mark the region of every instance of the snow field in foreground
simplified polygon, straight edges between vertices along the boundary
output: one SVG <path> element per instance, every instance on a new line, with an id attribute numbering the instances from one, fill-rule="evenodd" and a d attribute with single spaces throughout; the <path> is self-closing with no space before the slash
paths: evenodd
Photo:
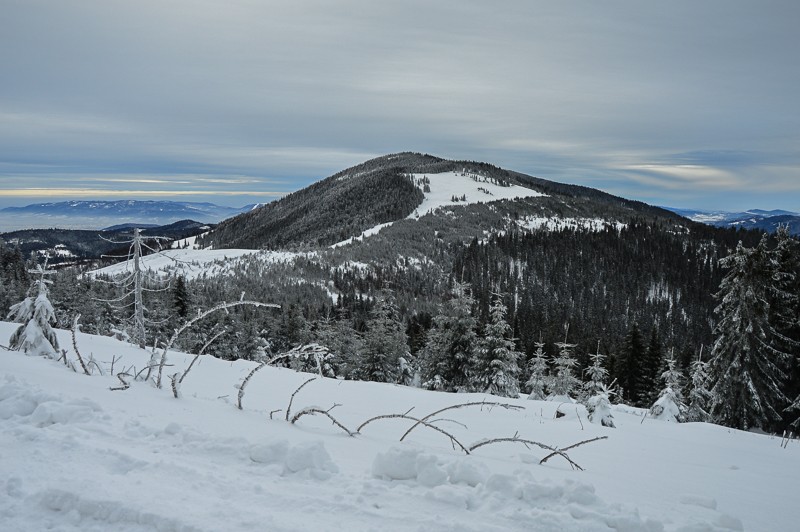
<path id="1" fill-rule="evenodd" d="M 451 410 L 436 424 L 467 445 L 487 438 L 519 436 L 551 445 L 564 446 L 597 436 L 610 437 L 568 452 L 586 471 L 574 471 L 558 456 L 539 466 L 547 451 L 515 444 L 486 445 L 468 456 L 454 448 L 446 436 L 419 426 L 401 444 L 398 440 L 412 423 L 399 419 L 375 420 L 352 439 L 322 416 L 304 416 L 293 426 L 284 420 L 291 392 L 312 376 L 278 368 L 265 368 L 254 375 L 244 392 L 242 412 L 236 408 L 237 385 L 255 365 L 246 361 L 226 362 L 203 356 L 181 386 L 182 399 L 174 399 L 167 385 L 162 391 L 137 381 L 126 391 L 109 391 L 120 382 L 109 376 L 84 376 L 46 359 L 0 350 L 0 528 L 4 530 L 450 530 L 603 530 L 636 531 L 792 530 L 795 524 L 793 489 L 800 471 L 800 445 L 793 443 L 781 450 L 778 439 L 702 424 L 674 424 L 641 418 L 641 410 L 621 406 L 614 411 L 617 430 L 589 424 L 581 408 L 556 421 L 556 403 L 502 399 L 480 394 L 444 394 L 391 385 L 320 379 L 309 384 L 294 397 L 292 413 L 313 405 L 328 410 L 351 431 L 374 415 L 406 412 L 421 417 L 449 405 L 479 400 L 509 402 L 524 408 L 519 411 L 485 407 Z M 144 367 L 150 354 L 123 343 L 80 333 L 77 340 L 84 355 L 92 353 L 104 369 L 116 355 L 115 372 L 130 366 Z M 183 371 L 193 357 L 180 353 L 170 354 L 168 373 Z M 0 323 L 0 338 L 10 336 L 15 324 Z M 70 345 L 69 333 L 58 330 L 60 343 Z"/>

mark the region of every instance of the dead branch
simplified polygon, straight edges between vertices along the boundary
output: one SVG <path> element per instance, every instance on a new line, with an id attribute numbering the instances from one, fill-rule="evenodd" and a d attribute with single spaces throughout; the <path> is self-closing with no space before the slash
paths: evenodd
<path id="1" fill-rule="evenodd" d="M 178 378 L 179 373 L 177 372 L 170 376 L 171 384 L 171 388 L 173 392 L 173 394 L 176 399 L 179 398 L 179 386 L 180 382 Z"/>
<path id="2" fill-rule="evenodd" d="M 130 387 L 130 383 L 125 380 L 124 377 L 131 377 L 130 373 L 124 373 L 122 372 L 117 374 L 117 377 L 122 384 L 122 386 L 118 387 L 111 387 L 110 389 L 111 391 L 126 390 Z"/>
<path id="3" fill-rule="evenodd" d="M 258 307 L 280 308 L 280 305 L 253 301 L 242 300 L 229 303 L 224 302 L 206 311 L 199 314 L 194 318 L 183 324 L 180 328 L 175 330 L 174 334 L 164 348 L 162 353 L 160 362 L 158 365 L 158 376 L 156 382 L 156 387 L 161 388 L 161 379 L 163 368 L 166 362 L 167 354 L 180 334 L 200 320 L 215 312 L 222 310 L 226 311 L 230 308 L 236 306 L 248 305 Z"/>
<path id="4" fill-rule="evenodd" d="M 114 373 L 114 366 L 117 359 L 116 355 L 113 355 L 112 358 L 110 373 L 113 375 Z"/>
<path id="5" fill-rule="evenodd" d="M 547 445 L 531 440 L 515 437 L 498 438 L 482 441 L 474 444 L 468 449 L 471 451 L 486 445 L 508 442 L 517 443 L 521 443 L 527 446 L 530 445 L 534 445 L 546 450 L 554 451 L 548 456 L 560 455 L 566 460 L 567 460 L 573 469 L 577 469 L 583 472 L 583 468 L 569 458 L 563 450 L 559 450 Z"/>
<path id="6" fill-rule="evenodd" d="M 338 405 L 335 405 L 328 410 L 322 410 L 321 408 L 313 407 L 308 407 L 301 410 L 291 419 L 291 423 L 294 424 L 304 415 L 311 415 L 320 414 L 329 418 L 332 422 L 335 425 L 347 433 L 350 437 L 354 437 L 356 433 L 352 432 L 348 429 L 332 416 L 329 412 Z"/>
<path id="7" fill-rule="evenodd" d="M 83 370 L 86 375 L 90 375 L 89 371 L 78 348 L 76 335 L 79 327 L 79 320 L 81 316 L 80 314 L 77 314 L 73 321 L 73 325 L 71 333 L 72 339 L 73 348 L 80 364 Z M 113 375 L 113 368 L 112 373 Z"/>
<path id="8" fill-rule="evenodd" d="M 601 440 L 609 438 L 606 436 L 601 436 L 586 440 L 585 440 L 569 446 L 559 449 L 553 449 L 553 452 L 540 460 L 540 464 L 547 462 L 550 458 L 558 454 L 567 457 L 563 453 L 566 451 L 570 450 L 582 445 Z"/>
<path id="9" fill-rule="evenodd" d="M 270 414 L 270 420 L 272 420 L 274 414 L 280 412 L 281 410 L 282 409 L 278 409 L 270 411 L 269 416 Z"/>
<path id="10" fill-rule="evenodd" d="M 293 401 L 296 394 L 304 387 L 308 384 L 316 379 L 316 377 L 312 377 L 301 384 L 292 394 L 288 405 L 286 410 L 285 419 L 287 421 L 289 421 L 289 418 Z"/>
<path id="11" fill-rule="evenodd" d="M 581 430 L 584 430 L 584 427 L 582 421 L 580 417 L 578 408 L 576 406 L 576 415 L 581 426 Z"/>
<path id="12" fill-rule="evenodd" d="M 190 364 L 181 376 L 178 383 L 181 384 L 195 363 L 204 352 L 210 345 L 212 343 L 223 334 L 227 331 L 222 330 L 210 339 L 201 349 L 193 359 Z"/>
<path id="13" fill-rule="evenodd" d="M 443 429 L 423 420 L 404 414 L 389 414 L 387 415 L 382 415 L 371 418 L 362 423 L 357 429 L 355 433 L 360 433 L 363 428 L 371 422 L 383 419 L 405 419 L 414 421 L 418 424 L 425 426 L 443 434 L 449 438 L 452 444 L 457 445 L 469 456 L 470 451 L 451 434 Z"/>
<path id="14" fill-rule="evenodd" d="M 242 399 L 244 395 L 244 390 L 247 384 L 256 372 L 264 367 L 272 364 L 278 360 L 288 357 L 290 355 L 284 354 L 280 354 L 282 355 L 277 355 L 255 367 L 245 378 L 238 386 L 239 391 L 238 394 L 238 409 L 242 410 Z"/>
<path id="15" fill-rule="evenodd" d="M 507 409 L 516 410 L 520 410 L 524 407 L 505 403 L 478 401 L 480 402 L 471 402 L 454 405 L 441 409 L 422 418 L 410 428 L 406 432 L 399 440 L 402 441 L 423 421 L 427 421 L 433 417 L 441 413 L 449 410 L 475 406 L 484 406 L 493 407 L 495 406 Z"/>

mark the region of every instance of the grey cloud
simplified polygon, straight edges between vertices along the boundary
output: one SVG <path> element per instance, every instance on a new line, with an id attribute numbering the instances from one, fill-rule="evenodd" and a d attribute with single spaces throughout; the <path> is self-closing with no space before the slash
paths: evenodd
<path id="1" fill-rule="evenodd" d="M 794 55 L 800 44 L 795 26 L 800 10 L 796 2 L 690 1 L 647 3 L 638 1 L 516 2 L 265 2 L 196 0 L 123 2 L 94 0 L 77 3 L 27 1 L 6 3 L 0 32 L 0 69 L 6 74 L 0 92 L 0 185 L 5 188 L 9 166 L 48 165 L 56 172 L 166 175 L 205 174 L 250 190 L 234 177 L 290 179 L 287 191 L 372 156 L 409 149 L 451 157 L 480 159 L 544 177 L 596 186 L 645 200 L 671 199 L 671 182 L 696 187 L 696 206 L 724 207 L 713 202 L 749 201 L 750 176 L 757 175 L 778 192 L 800 180 L 800 106 L 796 97 L 800 71 Z M 730 177 L 715 183 L 689 172 L 631 172 L 632 168 L 659 167 L 697 165 Z M 799 209 L 798 200 L 777 196 L 763 198 L 772 206 Z M 709 194 L 715 185 L 725 189 L 725 194 Z"/>

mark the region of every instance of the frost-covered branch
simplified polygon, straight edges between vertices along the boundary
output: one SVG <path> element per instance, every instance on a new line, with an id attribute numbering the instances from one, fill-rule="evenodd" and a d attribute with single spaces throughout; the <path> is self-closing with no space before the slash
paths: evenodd
<path id="1" fill-rule="evenodd" d="M 419 424 L 437 431 L 443 434 L 449 438 L 453 444 L 458 445 L 466 454 L 470 454 L 470 451 L 450 433 L 426 421 L 404 414 L 389 414 L 387 415 L 382 415 L 371 418 L 362 423 L 357 429 L 355 433 L 360 433 L 363 428 L 374 421 L 385 419 L 405 419 L 417 422 L 415 425 Z"/>
<path id="2" fill-rule="evenodd" d="M 285 420 L 288 421 L 290 414 L 293 401 L 297 393 L 304 387 L 308 384 L 316 379 L 316 377 L 312 377 L 301 384 L 291 395 L 289 403 L 287 407 L 285 416 Z"/>
<path id="3" fill-rule="evenodd" d="M 299 419 L 305 415 L 313 415 L 318 414 L 326 416 L 331 420 L 333 424 L 340 428 L 351 437 L 353 437 L 357 434 L 348 429 L 331 415 L 330 412 L 334 407 L 339 405 L 335 405 L 326 411 L 318 407 L 308 407 L 301 410 L 291 419 L 291 424 L 295 424 Z"/>
<path id="4" fill-rule="evenodd" d="M 171 338 L 164 348 L 161 357 L 160 363 L 158 363 L 159 370 L 156 384 L 158 388 L 161 388 L 161 380 L 163 368 L 166 362 L 167 354 L 180 334 L 197 322 L 211 314 L 220 310 L 226 310 L 233 307 L 246 305 L 258 307 L 281 308 L 276 304 L 266 303 L 255 301 L 242 300 L 229 303 L 223 302 L 208 310 L 199 314 L 194 318 L 188 321 L 182 326 L 176 330 Z M 155 352 L 150 362 L 152 366 L 155 362 Z"/>
<path id="5" fill-rule="evenodd" d="M 72 332 L 72 338 L 73 348 L 80 364 L 83 370 L 86 375 L 91 375 L 84 361 L 78 348 L 76 336 L 77 332 L 79 329 L 79 324 L 80 314 L 77 314 L 74 319 L 73 323 Z"/>
<path id="6" fill-rule="evenodd" d="M 422 418 L 410 428 L 406 432 L 400 439 L 402 442 L 422 421 L 427 421 L 441 413 L 449 410 L 475 406 L 499 407 L 512 410 L 522 410 L 521 406 L 504 403 L 480 401 L 478 402 L 470 402 L 449 406 L 432 413 Z"/>

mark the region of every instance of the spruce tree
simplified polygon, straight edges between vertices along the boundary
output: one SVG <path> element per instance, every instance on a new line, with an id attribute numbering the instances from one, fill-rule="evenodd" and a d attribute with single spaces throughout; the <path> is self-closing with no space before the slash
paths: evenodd
<path id="1" fill-rule="evenodd" d="M 708 383 L 709 379 L 707 367 L 708 363 L 702 360 L 702 346 L 697 360 L 693 361 L 690 366 L 690 384 L 688 394 L 688 402 L 686 411 L 685 420 L 689 422 L 704 422 L 709 421 L 710 417 L 708 410 L 708 406 L 711 394 L 708 388 Z"/>
<path id="2" fill-rule="evenodd" d="M 644 404 L 652 404 L 660 395 L 661 388 L 659 384 L 663 361 L 662 347 L 660 342 L 658 329 L 655 325 L 651 331 L 650 340 L 642 361 L 639 382 L 639 400 Z"/>
<path id="3" fill-rule="evenodd" d="M 642 361 L 645 351 L 640 330 L 637 323 L 634 322 L 626 335 L 621 352 L 621 358 L 617 366 L 618 375 L 617 376 L 618 381 L 623 390 L 625 400 L 632 404 L 639 404 L 641 384 L 640 383 L 640 376 Z"/>
<path id="4" fill-rule="evenodd" d="M 608 372 L 603 366 L 605 357 L 600 351 L 600 342 L 598 341 L 597 353 L 590 355 L 591 364 L 586 370 L 587 381 L 584 385 L 584 395 L 585 399 L 584 403 L 587 409 L 590 422 L 596 423 L 598 422 L 604 426 L 614 428 L 613 416 L 611 413 L 610 396 L 612 392 L 607 388 L 606 383 L 608 376 Z"/>
<path id="5" fill-rule="evenodd" d="M 658 419 L 669 421 L 683 422 L 686 409 L 681 392 L 681 384 L 682 376 L 677 367 L 676 361 L 672 353 L 667 360 L 667 369 L 660 375 L 664 385 L 659 397 L 655 402 L 650 409 L 650 415 Z"/>
<path id="6" fill-rule="evenodd" d="M 490 310 L 490 321 L 486 324 L 483 336 L 480 340 L 476 356 L 474 357 L 473 388 L 477 391 L 507 397 L 517 397 L 519 393 L 519 360 L 523 354 L 516 350 L 514 341 L 511 337 L 512 329 L 505 319 L 507 308 L 499 294 L 495 294 L 494 302 Z"/>
<path id="7" fill-rule="evenodd" d="M 546 398 L 550 380 L 547 374 L 548 364 L 544 350 L 545 343 L 540 340 L 534 343 L 536 349 L 529 363 L 529 368 L 530 376 L 526 384 L 529 390 L 528 400 L 543 400 Z"/>
<path id="8" fill-rule="evenodd" d="M 472 314 L 473 300 L 468 291 L 468 285 L 455 283 L 452 298 L 444 304 L 439 315 L 433 319 L 433 325 L 428 334 L 427 342 L 420 355 L 422 367 L 422 385 L 430 389 L 448 391 L 463 391 L 469 387 L 469 365 L 474 353 L 476 342 L 476 321 Z"/>
<path id="9" fill-rule="evenodd" d="M 55 333 L 51 327 L 51 323 L 56 323 L 55 313 L 52 305 L 48 298 L 48 290 L 47 286 L 51 281 L 46 279 L 46 275 L 53 275 L 56 271 L 46 270 L 46 261 L 44 267 L 40 265 L 30 273 L 36 273 L 38 278 L 31 290 L 36 292 L 36 296 L 31 295 L 27 297 L 23 301 L 12 306 L 8 317 L 13 321 L 22 324 L 12 335 L 9 341 L 11 350 L 21 350 L 30 355 L 46 356 L 57 359 L 59 346 Z"/>
<path id="10" fill-rule="evenodd" d="M 769 303 L 770 292 L 773 285 L 773 265 L 767 247 L 767 235 L 755 248 L 745 248 L 740 241 L 734 253 L 720 261 L 721 266 L 729 270 L 721 282 L 719 291 L 715 296 L 720 302 L 714 312 L 719 316 L 714 328 L 715 342 L 712 349 L 709 371 L 713 383 L 710 412 L 714 421 L 723 425 L 746 430 L 753 428 L 768 429 L 781 421 L 782 405 L 790 402 L 781 389 L 786 373 L 780 368 L 788 363 L 789 355 L 775 347 L 775 331 L 769 321 L 770 312 Z"/>
<path id="11" fill-rule="evenodd" d="M 577 344 L 571 344 L 567 342 L 568 330 L 568 325 L 564 341 L 555 343 L 555 345 L 559 350 L 558 355 L 553 362 L 553 376 L 551 382 L 551 399 L 562 400 L 560 399 L 572 396 L 579 387 L 581 383 L 579 379 L 573 374 L 577 363 L 572 353 Z"/>
<path id="12" fill-rule="evenodd" d="M 770 305 L 770 322 L 774 326 L 776 334 L 776 342 L 780 350 L 785 351 L 789 356 L 787 369 L 786 395 L 790 398 L 800 397 L 800 243 L 791 236 L 787 226 L 780 226 L 776 234 L 777 243 L 773 255 L 775 269 L 773 275 L 774 286 L 771 292 Z"/>
<path id="13" fill-rule="evenodd" d="M 400 358 L 410 359 L 406 334 L 403 325 L 399 320 L 399 313 L 392 293 L 386 290 L 380 298 L 371 318 L 368 323 L 360 354 L 360 366 L 354 371 L 358 379 L 372 381 L 397 383 L 400 376 Z"/>

